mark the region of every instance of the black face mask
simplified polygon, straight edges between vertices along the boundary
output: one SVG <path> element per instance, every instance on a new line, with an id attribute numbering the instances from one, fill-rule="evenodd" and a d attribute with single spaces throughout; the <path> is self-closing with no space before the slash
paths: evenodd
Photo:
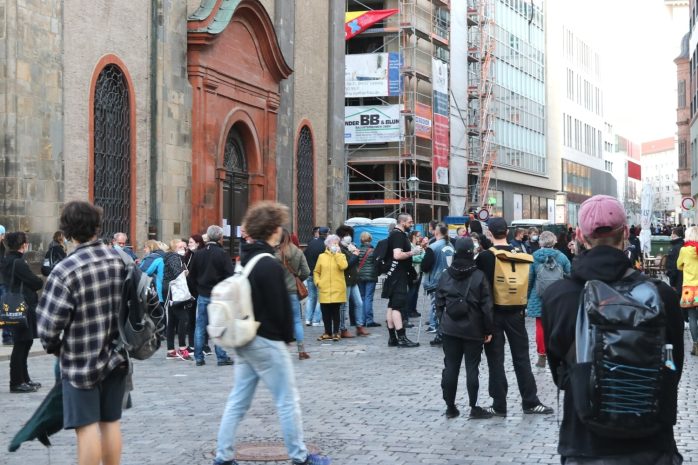
<path id="1" fill-rule="evenodd" d="M 528 241 L 529 238 L 528 235 L 524 235 L 521 241 L 524 242 Z"/>

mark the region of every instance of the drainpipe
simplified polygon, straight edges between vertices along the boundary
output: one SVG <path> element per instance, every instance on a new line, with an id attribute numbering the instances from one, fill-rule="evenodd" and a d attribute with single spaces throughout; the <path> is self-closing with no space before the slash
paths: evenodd
<path id="1" fill-rule="evenodd" d="M 148 229 L 148 239 L 156 239 L 158 235 L 158 211 L 157 207 L 158 203 L 157 194 L 158 170 L 157 129 L 158 112 L 157 103 L 157 79 L 158 27 L 158 20 L 160 9 L 159 0 L 151 0 L 151 23 L 150 58 L 150 100 L 149 104 L 150 124 L 149 152 L 150 164 L 149 214 Z"/>

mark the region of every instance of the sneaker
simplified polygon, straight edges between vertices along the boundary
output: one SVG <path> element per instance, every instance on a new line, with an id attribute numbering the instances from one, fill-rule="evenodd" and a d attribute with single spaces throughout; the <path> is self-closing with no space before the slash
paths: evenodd
<path id="1" fill-rule="evenodd" d="M 554 413 L 554 410 L 550 407 L 545 406 L 541 403 L 539 403 L 539 404 L 531 408 L 526 408 L 523 410 L 525 414 L 541 414 L 545 415 Z"/>
<path id="2" fill-rule="evenodd" d="M 435 333 L 437 332 L 436 328 L 432 327 L 433 326 L 428 326 L 425 331 L 427 333 Z"/>
<path id="3" fill-rule="evenodd" d="M 224 461 L 220 461 L 214 460 L 213 463 L 213 465 L 238 465 L 238 462 L 234 461 L 236 460 Z"/>
<path id="4" fill-rule="evenodd" d="M 446 411 L 444 415 L 449 419 L 455 418 L 459 416 L 460 415 L 460 411 L 453 405 L 451 406 L 448 406 Z"/>
<path id="5" fill-rule="evenodd" d="M 404 328 L 407 329 L 411 329 L 415 327 L 415 325 L 411 323 L 408 322 L 404 324 Z"/>
<path id="6" fill-rule="evenodd" d="M 311 322 L 307 320 L 305 322 L 305 326 L 308 327 L 312 326 L 311 325 Z"/>
<path id="7" fill-rule="evenodd" d="M 210 347 L 209 346 L 205 346 L 204 345 L 203 350 L 204 355 L 209 356 L 213 354 L 213 353 Z"/>
<path id="8" fill-rule="evenodd" d="M 430 340 L 430 344 L 432 347 L 441 346 L 443 343 L 443 339 L 438 334 L 431 342 Z"/>
<path id="9" fill-rule="evenodd" d="M 536 367 L 543 368 L 546 366 L 546 355 L 539 355 L 538 358 L 538 360 L 536 364 Z"/>
<path id="10" fill-rule="evenodd" d="M 372 328 L 379 327 L 383 326 L 379 323 L 375 322 L 371 322 L 366 324 L 366 327 L 370 327 Z"/>
<path id="11" fill-rule="evenodd" d="M 309 454 L 304 462 L 294 462 L 294 465 L 330 465 L 331 461 L 330 457 L 317 454 Z"/>
<path id="12" fill-rule="evenodd" d="M 494 409 L 495 408 L 491 406 L 483 409 L 482 410 L 492 415 L 493 416 L 500 417 L 504 417 L 508 416 L 506 411 L 501 412 Z"/>
<path id="13" fill-rule="evenodd" d="M 233 365 L 234 363 L 234 362 L 229 356 L 228 358 L 220 360 L 218 360 L 217 365 L 220 366 L 226 366 Z"/>
<path id="14" fill-rule="evenodd" d="M 195 351 L 194 347 L 190 346 L 189 347 L 188 345 L 187 350 L 190 354 L 193 354 Z"/>
<path id="15" fill-rule="evenodd" d="M 187 349 L 182 349 L 177 351 L 177 355 L 179 359 L 187 361 L 191 361 L 192 359 L 191 355 L 190 354 Z"/>
<path id="16" fill-rule="evenodd" d="M 199 366 L 204 366 L 206 364 L 205 361 L 206 360 L 201 359 L 203 360 L 196 360 L 196 364 L 197 368 Z"/>
<path id="17" fill-rule="evenodd" d="M 175 360 L 179 358 L 177 354 L 177 351 L 173 350 L 167 352 L 166 357 L 167 360 Z"/>
<path id="18" fill-rule="evenodd" d="M 312 326 L 315 327 L 320 327 L 324 326 L 324 323 L 322 322 L 316 322 L 312 323 Z"/>
<path id="19" fill-rule="evenodd" d="M 472 407 L 470 413 L 469 418 L 472 419 L 488 419 L 493 417 L 493 414 L 486 410 L 480 407 L 476 406 Z"/>

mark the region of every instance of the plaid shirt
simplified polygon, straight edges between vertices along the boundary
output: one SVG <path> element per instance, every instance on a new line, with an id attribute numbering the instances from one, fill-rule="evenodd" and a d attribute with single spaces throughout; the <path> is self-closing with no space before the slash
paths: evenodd
<path id="1" fill-rule="evenodd" d="M 121 303 L 122 285 L 126 275 L 126 269 L 119 255 L 99 241 L 83 243 L 70 255 L 56 265 L 48 279 L 37 310 L 38 335 L 45 349 L 50 353 L 60 353 L 61 376 L 78 389 L 90 389 L 101 381 L 111 370 L 125 361 L 125 357 L 116 351 L 114 342 L 118 336 L 117 320 Z"/>

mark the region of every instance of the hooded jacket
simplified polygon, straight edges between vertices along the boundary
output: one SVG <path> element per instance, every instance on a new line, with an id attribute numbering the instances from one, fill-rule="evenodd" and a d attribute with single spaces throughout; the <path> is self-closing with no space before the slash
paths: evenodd
<path id="1" fill-rule="evenodd" d="M 579 255 L 573 263 L 571 277 L 552 284 L 543 294 L 542 321 L 549 366 L 556 385 L 564 391 L 563 419 L 560 427 L 558 451 L 562 457 L 600 457 L 629 454 L 644 451 L 660 451 L 671 453 L 676 449 L 672 428 L 667 428 L 650 437 L 635 439 L 624 439 L 604 437 L 591 433 L 579 419 L 574 408 L 575 387 L 559 377 L 559 369 L 565 366 L 565 357 L 575 342 L 575 329 L 578 306 L 585 283 L 590 280 L 599 280 L 610 283 L 620 280 L 632 265 L 621 250 L 608 246 L 597 246 Z M 675 382 L 669 390 L 663 392 L 664 400 L 673 408 L 672 417 L 675 425 L 676 413 L 677 389 L 684 361 L 683 336 L 683 322 L 677 294 L 665 283 L 657 282 L 657 288 L 664 304 L 667 317 L 667 342 L 673 344 L 673 358 L 677 368 Z"/>
<path id="2" fill-rule="evenodd" d="M 561 267 L 565 276 L 569 275 L 571 270 L 571 265 L 568 259 L 559 251 L 553 248 L 541 248 L 533 253 L 534 262 L 531 266 L 529 272 L 529 287 L 528 291 L 527 316 L 537 318 L 541 316 L 541 310 L 542 304 L 541 299 L 536 289 L 536 278 L 539 267 L 545 263 L 548 257 L 552 256 Z"/>
<path id="3" fill-rule="evenodd" d="M 286 285 L 284 268 L 274 256 L 274 250 L 267 242 L 258 241 L 250 244 L 244 243 L 241 247 L 241 258 L 240 263 L 243 267 L 256 255 L 262 253 L 269 253 L 273 257 L 263 257 L 256 264 L 250 273 L 248 279 L 250 284 L 255 318 L 260 324 L 257 335 L 267 339 L 288 343 L 294 340 L 293 319 L 293 314 Z"/>
<path id="4" fill-rule="evenodd" d="M 494 329 L 493 316 L 493 302 L 489 284 L 483 272 L 477 269 L 473 259 L 456 258 L 448 269 L 441 274 L 436 290 L 435 302 L 437 313 L 440 319 L 440 328 L 444 334 L 462 339 L 479 341 L 483 342 L 485 336 L 493 334 Z M 469 311 L 461 317 L 455 316 L 448 310 L 456 305 L 464 296 L 468 304 Z M 468 290 L 468 282 L 471 282 Z"/>
<path id="5" fill-rule="evenodd" d="M 314 271 L 313 279 L 315 284 L 318 289 L 318 299 L 321 304 L 334 303 L 343 303 L 347 301 L 346 290 L 347 287 L 345 279 L 344 271 L 348 266 L 346 256 L 340 251 L 333 254 L 328 248 L 324 253 L 319 256 Z"/>
<path id="6" fill-rule="evenodd" d="M 683 285 L 690 286 L 698 286 L 698 248 L 685 245 L 681 247 L 676 264 L 677 269 L 683 271 Z"/>

